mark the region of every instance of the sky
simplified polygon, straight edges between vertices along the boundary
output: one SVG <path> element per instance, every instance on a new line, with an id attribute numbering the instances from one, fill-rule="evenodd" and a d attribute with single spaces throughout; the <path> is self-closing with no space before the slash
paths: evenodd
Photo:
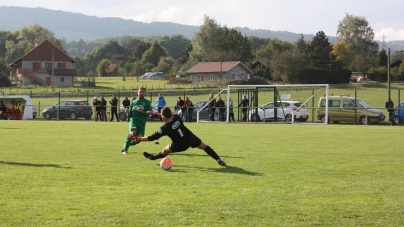
<path id="1" fill-rule="evenodd" d="M 205 15 L 216 20 L 220 25 L 230 27 L 247 27 L 251 29 L 262 29 L 276 31 L 285 31 L 302 34 L 315 34 L 322 30 L 327 36 L 335 36 L 339 22 L 348 14 L 365 18 L 375 33 L 374 40 L 384 41 L 404 40 L 404 0 L 287 0 L 252 0 L 248 1 L 242 0 L 127 0 L 18 0 L 0 0 L 0 5 L 5 6 L 40 7 L 55 10 L 59 10 L 100 17 L 118 17 L 147 23 L 154 22 L 172 22 L 187 25 L 194 25 L 199 26 L 203 24 Z"/>

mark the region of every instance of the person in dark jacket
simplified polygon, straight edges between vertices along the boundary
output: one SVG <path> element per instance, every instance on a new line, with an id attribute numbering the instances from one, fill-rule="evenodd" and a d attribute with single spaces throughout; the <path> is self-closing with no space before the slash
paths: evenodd
<path id="1" fill-rule="evenodd" d="M 208 108 L 209 106 L 209 112 L 211 121 L 215 121 L 216 101 L 216 100 L 213 96 L 213 94 L 210 94 L 208 101 L 209 101 Z"/>
<path id="2" fill-rule="evenodd" d="M 246 95 L 243 95 L 243 99 L 242 100 L 239 104 L 238 107 L 242 106 L 242 118 L 243 122 L 246 122 L 247 120 L 247 112 L 249 105 L 249 100 L 248 100 Z"/>
<path id="3" fill-rule="evenodd" d="M 115 95 L 114 93 L 112 98 L 109 102 L 111 106 L 110 111 L 111 116 L 110 121 L 111 123 L 114 119 L 114 115 L 116 118 L 118 123 L 120 121 L 118 116 L 117 113 L 118 99 L 116 97 L 116 93 Z"/>
<path id="4" fill-rule="evenodd" d="M 394 106 L 394 102 L 390 99 L 392 98 L 388 97 L 385 103 L 385 108 L 386 108 L 388 112 L 389 120 L 390 121 L 392 126 L 397 125 L 394 118 L 394 113 L 395 111 Z"/>
<path id="5" fill-rule="evenodd" d="M 102 121 L 107 121 L 107 116 L 106 112 L 107 108 L 107 102 L 104 98 L 104 96 L 101 96 L 100 104 L 101 120 Z"/>
<path id="6" fill-rule="evenodd" d="M 216 104 L 216 108 L 218 109 L 219 113 L 219 118 L 218 116 L 219 121 L 225 121 L 225 111 L 226 109 L 225 104 L 221 97 L 219 96 L 217 101 Z"/>

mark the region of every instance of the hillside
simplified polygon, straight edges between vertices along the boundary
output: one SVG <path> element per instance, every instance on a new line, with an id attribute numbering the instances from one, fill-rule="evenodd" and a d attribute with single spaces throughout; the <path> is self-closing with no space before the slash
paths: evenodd
<path id="1" fill-rule="evenodd" d="M 158 22 L 146 23 L 118 18 L 103 18 L 76 13 L 38 8 L 0 6 L 0 30 L 11 31 L 16 31 L 26 26 L 37 24 L 48 29 L 52 30 L 57 38 L 63 39 L 67 42 L 76 41 L 82 39 L 85 41 L 116 37 L 126 35 L 139 37 L 162 36 L 171 36 L 176 34 L 180 34 L 192 40 L 195 33 L 200 31 L 200 26 L 192 26 L 166 22 Z M 254 36 L 266 38 L 276 38 L 283 41 L 294 42 L 300 38 L 301 34 L 285 31 L 277 31 L 236 27 L 236 29 L 247 36 Z M 390 41 L 385 43 L 386 49 L 390 47 L 392 51 L 404 50 L 404 41 Z M 304 34 L 306 40 L 311 40 L 315 34 Z M 328 36 L 330 43 L 336 43 L 336 37 Z M 379 46 L 381 49 L 383 45 L 379 41 Z"/>

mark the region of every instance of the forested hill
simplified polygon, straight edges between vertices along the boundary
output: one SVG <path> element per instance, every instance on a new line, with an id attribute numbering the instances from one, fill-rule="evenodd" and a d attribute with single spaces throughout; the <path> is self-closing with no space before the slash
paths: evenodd
<path id="1" fill-rule="evenodd" d="M 180 34 L 190 39 L 194 38 L 194 34 L 200 30 L 200 26 L 191 26 L 168 22 L 160 22 L 146 23 L 118 18 L 103 18 L 76 13 L 38 8 L 0 6 L 0 30 L 12 32 L 31 25 L 36 24 L 49 29 L 55 33 L 56 38 L 63 39 L 67 42 L 76 41 L 80 39 L 87 41 L 98 39 L 111 38 L 127 35 L 137 37 L 164 36 L 171 36 L 176 34 Z M 265 38 L 276 38 L 283 41 L 294 42 L 300 38 L 301 34 L 285 31 L 276 31 L 260 29 L 252 30 L 254 29 L 236 27 L 243 35 L 250 36 L 255 36 Z M 402 41 L 390 41 L 385 43 L 386 49 L 391 47 L 391 51 L 404 50 L 404 40 Z M 305 40 L 311 40 L 315 34 L 304 34 Z M 336 37 L 332 36 L 328 36 L 330 43 L 336 43 Z M 379 41 L 379 49 L 383 46 Z"/>
<path id="2" fill-rule="evenodd" d="M 118 18 L 103 18 L 92 16 L 87 16 L 82 14 L 55 10 L 50 10 L 43 8 L 34 8 L 18 7 L 0 6 L 0 30 L 11 31 L 15 31 L 27 26 L 36 24 L 49 29 L 54 32 L 56 37 L 60 39 L 64 39 L 68 42 L 81 39 L 86 41 L 90 40 L 115 37 L 126 35 L 141 37 L 158 36 L 171 36 L 176 34 L 180 34 L 192 40 L 195 33 L 200 31 L 200 26 L 192 26 L 166 22 L 160 22 L 146 23 Z M 259 29 L 260 30 L 254 30 L 247 28 L 237 28 L 243 35 L 250 36 L 254 36 L 266 38 L 277 38 L 285 41 L 294 42 L 300 38 L 301 34 L 284 31 L 275 31 Z M 306 40 L 311 40 L 315 34 L 304 34 Z M 330 37 L 330 42 L 333 42 L 334 37 Z"/>

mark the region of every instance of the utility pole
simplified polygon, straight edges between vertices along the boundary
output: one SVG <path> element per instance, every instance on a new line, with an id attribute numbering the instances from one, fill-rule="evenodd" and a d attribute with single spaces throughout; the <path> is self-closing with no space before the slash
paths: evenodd
<path id="1" fill-rule="evenodd" d="M 54 49 L 52 49 L 52 71 L 51 80 L 52 92 L 54 92 Z"/>
<path id="2" fill-rule="evenodd" d="M 388 92 L 387 97 L 390 97 L 390 91 L 391 87 L 390 84 L 391 86 L 390 75 L 390 48 L 388 48 L 388 55 L 387 70 L 387 74 L 388 88 Z"/>

